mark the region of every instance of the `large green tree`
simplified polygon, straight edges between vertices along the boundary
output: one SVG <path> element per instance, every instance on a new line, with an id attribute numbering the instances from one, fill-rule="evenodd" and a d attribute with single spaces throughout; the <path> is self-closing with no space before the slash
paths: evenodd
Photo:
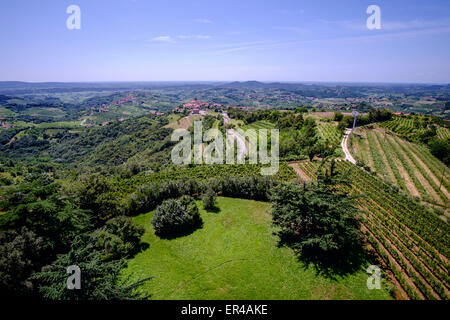
<path id="1" fill-rule="evenodd" d="M 145 281 L 150 279 L 144 279 L 128 285 L 128 279 L 120 280 L 120 271 L 126 264 L 125 260 L 105 260 L 103 252 L 97 250 L 88 235 L 83 235 L 76 238 L 70 252 L 59 256 L 57 260 L 49 266 L 44 267 L 42 272 L 34 274 L 34 278 L 39 284 L 39 289 L 42 295 L 45 299 L 58 300 L 114 300 L 137 299 L 142 297 L 134 289 Z M 67 272 L 67 267 L 73 265 L 78 266 L 80 270 L 81 289 L 67 289 L 67 280 L 69 276 Z"/>
<path id="2" fill-rule="evenodd" d="M 349 195 L 342 191 L 337 180 L 329 176 L 325 176 L 317 183 L 304 184 L 282 183 L 275 188 L 272 197 L 272 205 L 273 223 L 278 229 L 277 233 L 282 243 L 288 245 L 298 252 L 305 261 L 312 262 L 320 266 L 332 267 L 337 266 L 345 266 L 351 259 L 352 251 L 360 247 L 361 239 L 359 231 L 360 225 L 358 218 L 358 211 Z"/>

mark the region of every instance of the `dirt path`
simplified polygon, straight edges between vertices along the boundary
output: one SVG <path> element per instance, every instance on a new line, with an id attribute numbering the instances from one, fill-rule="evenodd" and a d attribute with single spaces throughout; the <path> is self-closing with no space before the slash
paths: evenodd
<path id="1" fill-rule="evenodd" d="M 293 168 L 296 173 L 299 177 L 301 181 L 308 182 L 312 181 L 311 180 L 311 178 L 304 172 L 302 171 L 297 162 L 289 162 L 288 165 Z"/>

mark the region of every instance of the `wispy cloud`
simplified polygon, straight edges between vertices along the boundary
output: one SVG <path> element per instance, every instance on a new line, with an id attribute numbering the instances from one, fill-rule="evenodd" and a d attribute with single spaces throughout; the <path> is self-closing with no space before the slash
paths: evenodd
<path id="1" fill-rule="evenodd" d="M 399 22 L 388 22 L 382 23 L 382 28 L 388 30 L 404 30 L 411 29 L 409 30 L 416 29 L 436 28 L 439 27 L 450 26 L 450 19 L 441 19 L 439 20 L 415 20 Z"/>
<path id="2" fill-rule="evenodd" d="M 200 34 L 194 35 L 189 35 L 179 34 L 181 35 L 173 36 L 168 35 L 158 36 L 153 38 L 149 41 L 155 42 L 168 43 L 180 43 L 185 40 L 206 40 L 211 39 L 213 38 L 209 35 L 204 35 Z"/>
<path id="3" fill-rule="evenodd" d="M 349 20 L 335 20 L 319 19 L 316 21 L 324 25 L 330 26 L 334 28 L 336 27 L 340 27 L 353 30 L 367 30 L 367 29 L 365 21 L 363 23 L 359 22 L 360 23 Z"/>
<path id="4" fill-rule="evenodd" d="M 315 39 L 296 41 L 280 41 L 276 42 L 270 41 L 247 43 L 230 45 L 223 49 L 221 49 L 211 52 L 213 54 L 224 54 L 247 50 L 261 50 L 279 47 L 285 47 L 301 45 L 312 43 L 348 42 L 347 41 L 353 42 L 385 40 L 399 39 L 436 34 L 443 34 L 450 33 L 450 27 L 443 27 L 441 28 L 436 28 L 420 30 L 400 31 L 365 35 L 331 38 Z"/>
<path id="5" fill-rule="evenodd" d="M 381 29 L 388 31 L 416 30 L 420 30 L 432 28 L 437 28 L 441 27 L 450 26 L 450 19 L 430 20 L 421 20 L 399 21 L 385 21 L 382 17 Z M 318 19 L 317 22 L 334 27 L 339 27 L 347 29 L 356 30 L 366 30 L 365 20 L 362 22 L 357 22 L 349 20 L 334 20 Z"/>
<path id="6" fill-rule="evenodd" d="M 212 37 L 208 35 L 203 35 L 199 34 L 197 35 L 177 35 L 176 37 L 179 39 L 198 39 L 202 40 L 207 39 L 211 39 Z"/>
<path id="7" fill-rule="evenodd" d="M 298 27 L 282 26 L 276 26 L 272 28 L 275 30 L 288 31 L 298 33 L 304 33 L 308 31 L 307 29 Z"/>
<path id="8" fill-rule="evenodd" d="M 166 43 L 173 42 L 174 42 L 172 38 L 173 37 L 167 36 L 158 36 L 153 38 L 152 37 L 152 41 L 163 42 L 168 42 Z"/>
<path id="9" fill-rule="evenodd" d="M 200 23 L 209 24 L 213 23 L 213 21 L 209 19 L 201 18 L 197 18 L 199 19 L 195 19 L 194 21 Z"/>
<path id="10" fill-rule="evenodd" d="M 219 45 L 220 49 L 217 50 L 212 53 L 216 54 L 222 54 L 246 50 L 254 48 L 261 48 L 269 45 L 275 43 L 272 41 L 252 41 L 254 42 L 249 42 L 229 44 L 225 44 Z"/>

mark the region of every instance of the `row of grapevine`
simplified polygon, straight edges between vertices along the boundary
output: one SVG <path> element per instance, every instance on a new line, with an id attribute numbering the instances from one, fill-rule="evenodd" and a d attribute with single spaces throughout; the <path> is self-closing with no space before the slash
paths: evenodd
<path id="1" fill-rule="evenodd" d="M 331 144 L 339 146 L 342 137 L 342 133 L 337 127 L 334 123 L 320 122 L 319 120 L 317 123 L 317 127 L 319 134 L 323 139 L 329 141 Z"/>
<path id="2" fill-rule="evenodd" d="M 449 288 L 450 284 L 448 259 L 450 255 L 450 250 L 448 246 L 450 238 L 450 229 L 449 225 L 419 203 L 405 194 L 396 190 L 381 179 L 345 161 L 339 161 L 336 166 L 339 171 L 347 176 L 351 184 L 349 191 L 354 194 L 363 196 L 357 198 L 357 204 L 364 213 L 362 217 L 363 230 L 367 240 L 389 268 L 403 291 L 412 299 L 450 299 Z M 307 168 L 307 164 L 303 163 L 303 168 Z"/>
<path id="3" fill-rule="evenodd" d="M 427 148 L 421 146 L 404 140 L 391 133 L 384 132 L 380 129 L 374 129 L 360 128 L 359 131 L 364 133 L 367 139 L 364 139 L 362 134 L 358 136 L 352 135 L 352 141 L 357 141 L 358 145 L 357 152 L 355 155 L 357 159 L 364 159 L 375 171 L 379 176 L 402 189 L 403 190 L 428 202 L 442 206 L 448 206 L 449 200 L 450 181 L 448 177 L 445 173 L 446 166 L 432 155 Z M 366 140 L 365 144 L 358 140 Z"/>
<path id="4" fill-rule="evenodd" d="M 299 167 L 311 180 L 314 179 L 315 179 L 315 173 L 319 164 L 318 162 L 303 161 L 299 161 L 301 162 L 298 162 Z"/>
<path id="5" fill-rule="evenodd" d="M 436 137 L 440 139 L 446 139 L 450 138 L 450 131 L 449 129 L 438 124 L 432 122 L 427 118 L 423 116 L 417 116 L 417 115 L 411 118 L 399 117 L 395 117 L 388 121 L 382 123 L 379 125 L 385 128 L 410 141 L 417 142 L 421 142 L 421 137 L 426 130 L 436 128 Z"/>
<path id="6" fill-rule="evenodd" d="M 437 134 L 439 138 L 444 140 L 445 139 L 450 139 L 450 130 L 446 128 L 442 127 L 438 127 L 437 130 Z"/>
<path id="7" fill-rule="evenodd" d="M 422 296 L 428 299 L 448 299 L 449 295 L 448 260 L 449 252 L 448 243 L 450 230 L 448 225 L 422 206 L 406 196 L 400 193 L 393 192 L 392 187 L 386 184 L 381 180 L 346 162 L 340 162 L 338 166 L 349 175 L 355 193 L 366 195 L 358 200 L 359 205 L 363 208 L 366 213 L 363 221 L 366 226 L 401 267 L 401 271 L 406 279 L 406 283 L 396 276 L 399 282 L 404 282 L 402 286 L 407 292 L 415 291 L 418 297 Z"/>

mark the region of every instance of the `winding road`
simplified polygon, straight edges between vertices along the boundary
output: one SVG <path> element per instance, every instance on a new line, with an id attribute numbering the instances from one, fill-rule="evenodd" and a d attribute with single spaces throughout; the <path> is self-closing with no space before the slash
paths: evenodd
<path id="1" fill-rule="evenodd" d="M 343 151 L 345 155 L 345 159 L 343 159 L 352 163 L 352 164 L 356 164 L 356 161 L 352 156 L 349 151 L 347 147 L 347 143 L 348 137 L 352 131 L 352 129 L 346 129 L 341 145 Z"/>
<path id="2" fill-rule="evenodd" d="M 245 158 L 246 155 L 248 155 L 248 150 L 244 139 L 232 129 L 227 129 L 226 131 L 228 135 L 233 136 L 233 137 L 237 142 L 239 144 L 239 148 L 238 149 L 241 153 L 244 158 Z M 226 124 L 228 123 L 230 119 L 226 112 L 225 111 L 221 114 L 224 120 L 225 125 Z"/>

